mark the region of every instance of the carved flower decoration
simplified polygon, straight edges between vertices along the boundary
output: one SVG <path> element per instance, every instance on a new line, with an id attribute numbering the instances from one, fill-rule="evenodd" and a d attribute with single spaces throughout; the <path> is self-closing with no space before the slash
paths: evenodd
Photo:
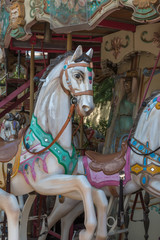
<path id="1" fill-rule="evenodd" d="M 113 55 L 114 55 L 116 59 L 118 55 L 120 52 L 120 51 L 122 44 L 122 39 L 118 37 L 114 37 L 111 41 L 111 44 L 112 48 L 114 51 Z"/>
<path id="2" fill-rule="evenodd" d="M 156 0 L 133 0 L 133 5 L 138 7 L 138 8 L 142 9 L 150 7 L 150 5 L 155 3 L 158 1 Z"/>

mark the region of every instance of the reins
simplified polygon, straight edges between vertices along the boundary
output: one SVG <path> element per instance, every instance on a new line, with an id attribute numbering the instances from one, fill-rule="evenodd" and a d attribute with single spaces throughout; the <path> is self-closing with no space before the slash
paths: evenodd
<path id="1" fill-rule="evenodd" d="M 127 142 L 128 145 L 135 154 L 142 156 L 146 156 L 154 153 L 160 149 L 160 146 L 158 147 L 154 150 L 147 153 L 139 153 L 136 151 L 134 149 L 131 145 L 130 143 L 130 139 L 128 139 Z"/>
<path id="2" fill-rule="evenodd" d="M 25 140 L 24 137 L 25 139 L 25 135 L 24 133 L 23 139 L 23 143 L 26 150 L 30 153 L 34 155 L 40 154 L 44 152 L 50 148 L 56 141 L 57 143 L 57 141 L 64 131 L 70 121 L 74 111 L 75 106 L 73 103 L 70 108 L 70 111 L 68 115 L 67 119 L 59 132 L 55 138 L 48 146 L 41 150 L 37 152 L 33 152 L 29 151 L 29 148 L 28 150 L 25 144 Z"/>
<path id="3" fill-rule="evenodd" d="M 79 129 L 83 121 L 83 117 L 81 117 L 79 124 L 75 130 L 74 131 L 72 135 L 72 137 L 74 137 Z"/>

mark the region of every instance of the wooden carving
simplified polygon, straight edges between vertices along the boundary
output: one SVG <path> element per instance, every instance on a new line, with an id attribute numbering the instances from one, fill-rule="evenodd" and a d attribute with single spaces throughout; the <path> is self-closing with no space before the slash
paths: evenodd
<path id="1" fill-rule="evenodd" d="M 10 7 L 10 25 L 12 29 L 15 29 L 19 27 L 20 26 L 24 26 L 25 24 L 25 19 L 24 21 L 25 16 L 25 12 L 24 5 L 23 1 L 22 1 L 18 0 L 20 1 L 15 2 L 14 1 Z"/>
<path id="2" fill-rule="evenodd" d="M 141 8 L 141 9 L 150 7 L 150 5 L 154 4 L 158 1 L 156 0 L 133 0 L 133 5 L 139 7 L 137 8 Z"/>

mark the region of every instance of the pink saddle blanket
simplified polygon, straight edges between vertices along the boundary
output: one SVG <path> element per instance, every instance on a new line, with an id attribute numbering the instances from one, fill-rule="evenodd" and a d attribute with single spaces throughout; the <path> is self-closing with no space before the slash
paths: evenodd
<path id="1" fill-rule="evenodd" d="M 92 161 L 86 156 L 83 157 L 83 162 L 87 178 L 91 185 L 97 188 L 101 188 L 105 186 L 118 186 L 120 178 L 119 177 L 119 173 L 118 173 L 111 175 L 106 175 L 102 172 L 104 171 L 96 172 L 94 172 L 94 171 L 90 169 L 89 164 Z M 130 172 L 130 148 L 128 148 L 126 154 L 125 153 L 126 164 L 123 170 L 125 171 L 125 180 L 123 181 L 124 185 L 129 181 L 130 181 L 131 177 Z"/>

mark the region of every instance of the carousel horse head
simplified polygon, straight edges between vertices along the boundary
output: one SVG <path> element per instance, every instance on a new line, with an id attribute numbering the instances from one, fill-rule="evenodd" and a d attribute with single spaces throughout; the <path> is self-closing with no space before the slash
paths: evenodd
<path id="1" fill-rule="evenodd" d="M 93 64 L 91 60 L 93 54 L 93 50 L 91 48 L 87 53 L 83 53 L 82 48 L 83 47 L 79 46 L 74 53 L 70 60 L 66 59 L 64 67 L 62 73 L 61 85 L 65 92 L 69 94 L 69 91 L 71 95 L 77 99 L 77 103 L 78 107 L 77 109 L 79 114 L 83 116 L 87 116 L 92 112 L 94 107 L 93 102 L 93 93 L 92 89 L 93 81 Z"/>
<path id="2" fill-rule="evenodd" d="M 15 118 L 14 114 L 10 113 L 7 113 L 5 116 L 0 128 L 0 137 L 4 139 L 6 141 L 11 141 L 15 139 L 16 137 L 17 139 L 18 133 L 21 127 L 18 119 Z"/>
<path id="3" fill-rule="evenodd" d="M 76 109 L 78 113 L 82 116 L 88 116 L 92 112 L 94 108 L 93 99 L 93 89 L 92 91 L 94 74 L 93 71 L 93 64 L 91 59 L 93 54 L 93 50 L 91 48 L 87 53 L 83 53 L 82 47 L 78 46 L 74 53 L 72 52 L 67 52 L 66 54 L 62 55 L 55 59 L 53 63 L 49 66 L 47 70 L 42 77 L 40 81 L 44 82 L 42 88 L 46 87 L 45 94 L 47 89 L 51 92 L 52 84 L 53 86 L 52 80 L 58 79 L 60 78 L 58 87 L 62 89 L 63 93 L 68 96 L 71 96 L 72 102 L 76 105 Z M 60 92 L 57 94 L 63 98 L 63 102 L 65 105 L 65 99 Z M 44 99 L 37 108 L 37 109 L 44 104 Z M 58 104 L 62 100 L 58 100 Z M 55 97 L 53 101 L 56 101 Z M 44 96 L 44 90 L 43 93 Z M 40 100 L 40 95 L 39 98 Z"/>

